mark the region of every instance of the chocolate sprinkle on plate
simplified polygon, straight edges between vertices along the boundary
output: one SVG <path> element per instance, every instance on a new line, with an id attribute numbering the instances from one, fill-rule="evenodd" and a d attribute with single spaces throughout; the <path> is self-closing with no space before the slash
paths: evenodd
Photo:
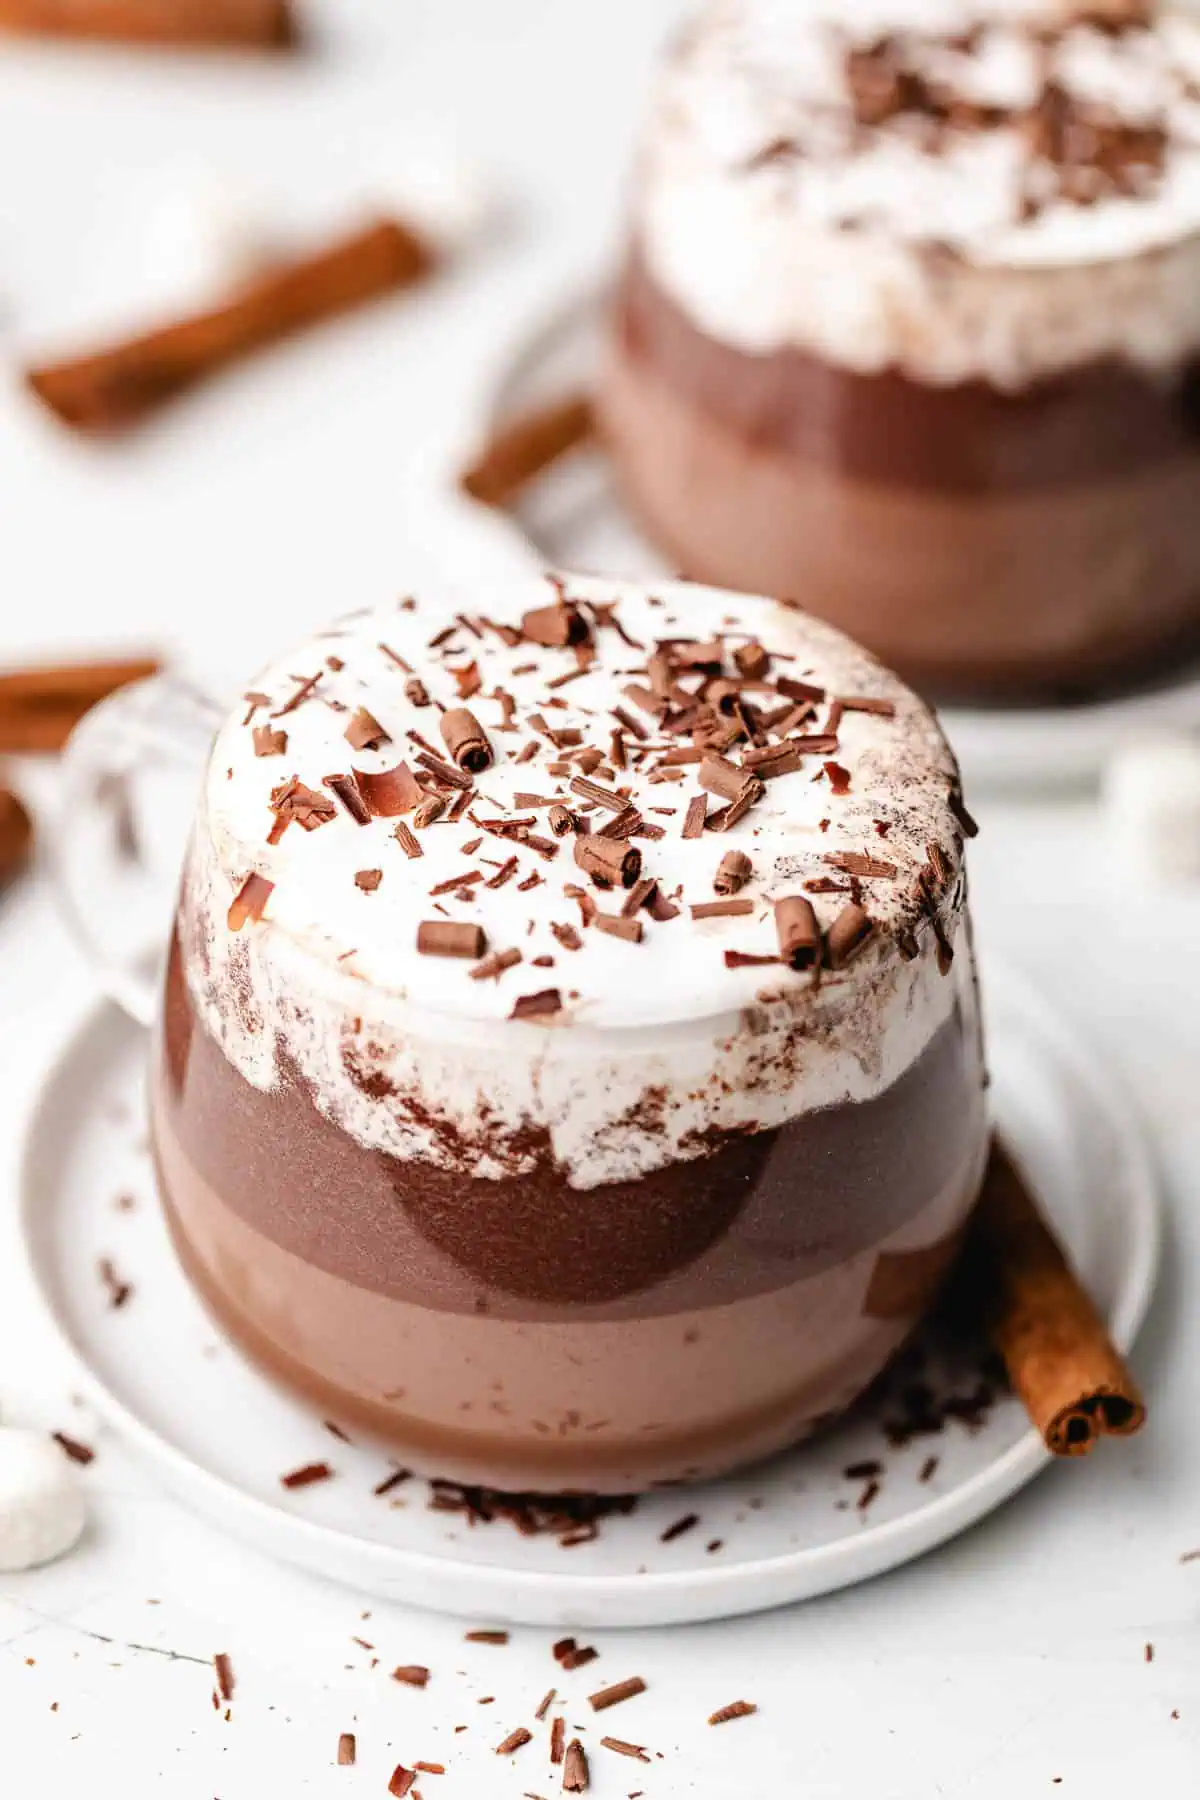
<path id="1" fill-rule="evenodd" d="M 402 1685 L 423 1689 L 427 1686 L 430 1678 L 430 1670 L 425 1665 L 399 1665 L 392 1671 L 391 1679 Z"/>
<path id="2" fill-rule="evenodd" d="M 354 1733 L 345 1732 L 339 1735 L 337 1754 L 337 1765 L 343 1767 L 354 1766 L 356 1761 L 356 1737 Z"/>
<path id="3" fill-rule="evenodd" d="M 589 1703 L 594 1711 L 598 1712 L 606 1710 L 646 1691 L 646 1683 L 642 1677 L 632 1677 L 605 1687 L 589 1696 Z"/>
<path id="4" fill-rule="evenodd" d="M 507 1736 L 496 1748 L 496 1755 L 506 1755 L 515 1752 L 531 1741 L 533 1735 L 526 1727 L 518 1727 Z"/>
<path id="5" fill-rule="evenodd" d="M 587 1759 L 582 1745 L 578 1739 L 572 1739 L 566 1748 L 563 1777 L 563 1791 L 569 1793 L 580 1793 L 587 1790 L 589 1783 L 589 1772 Z"/>
<path id="6" fill-rule="evenodd" d="M 333 1478 L 334 1471 L 327 1462 L 315 1462 L 300 1467 L 280 1477 L 280 1483 L 285 1489 L 296 1490 L 320 1483 Z"/>
<path id="7" fill-rule="evenodd" d="M 707 1719 L 710 1726 L 718 1725 L 755 1714 L 758 1709 L 756 1704 L 741 1699 L 719 1708 Z"/>

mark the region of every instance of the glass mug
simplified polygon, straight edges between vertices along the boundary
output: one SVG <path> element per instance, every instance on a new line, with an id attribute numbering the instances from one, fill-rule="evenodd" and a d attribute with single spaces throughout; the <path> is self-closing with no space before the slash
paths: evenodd
<path id="1" fill-rule="evenodd" d="M 423 1472 L 513 1491 L 618 1493 L 713 1476 L 781 1449 L 850 1405 L 912 1331 L 950 1263 L 982 1178 L 988 1134 L 956 770 L 931 714 L 897 681 L 832 630 L 764 602 L 688 586 L 533 577 L 487 590 L 488 609 L 509 632 L 477 638 L 446 605 L 391 606 L 332 628 L 268 669 L 217 731 L 189 837 L 165 977 L 155 984 L 126 941 L 113 943 L 95 909 L 98 842 L 76 835 L 58 847 L 60 881 L 119 1001 L 154 1030 L 151 1122 L 160 1194 L 178 1257 L 206 1307 L 260 1369 L 337 1422 L 375 1436 Z M 741 823 L 689 840 L 675 819 L 628 840 L 604 836 L 599 804 L 590 831 L 556 840 L 523 824 L 507 839 L 493 814 L 557 793 L 583 812 L 614 783 L 682 818 L 682 782 L 649 783 L 648 759 L 577 776 L 571 724 L 620 699 L 639 643 L 725 636 L 770 647 L 776 675 L 803 668 L 815 693 L 867 696 L 837 728 L 851 786 L 840 802 L 805 769 L 772 781 Z M 106 814 L 79 799 L 122 794 L 165 756 L 203 762 L 217 711 L 166 677 L 111 699 L 80 727 L 69 760 L 74 816 Z M 458 767 L 429 698 L 456 698 L 445 656 L 478 662 L 489 765 L 459 826 L 393 806 L 398 757 L 431 754 L 432 786 Z M 867 833 L 899 872 L 871 903 L 885 926 L 839 946 L 840 918 L 873 883 L 830 879 L 827 856 Z M 823 947 L 781 968 L 771 899 L 815 868 Z M 430 924 L 473 932 L 478 919 L 492 952 L 529 945 L 495 973 L 413 948 Z M 765 896 L 694 920 L 689 903 L 710 902 L 717 860 L 738 850 L 753 859 Z M 675 692 L 718 693 L 713 663 L 678 663 Z M 656 894 L 621 885 L 642 856 Z M 569 644 L 579 619 L 592 639 L 586 664 Z M 114 834 L 108 875 L 131 879 Z M 921 861 L 932 839 L 944 848 L 933 874 Z M 361 809 L 337 785 L 354 768 Z M 577 667 L 584 672 L 551 691 L 545 680 Z M 511 851 L 521 871 L 491 883 Z M 626 897 L 666 911 L 625 914 Z"/>

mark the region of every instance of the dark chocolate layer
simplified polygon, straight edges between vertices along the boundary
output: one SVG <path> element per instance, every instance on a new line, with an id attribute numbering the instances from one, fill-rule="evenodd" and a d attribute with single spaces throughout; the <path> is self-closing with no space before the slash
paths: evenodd
<path id="1" fill-rule="evenodd" d="M 780 450 L 867 481 L 977 496 L 1103 479 L 1185 456 L 1200 456 L 1200 358 L 1158 378 L 1116 361 L 1089 364 L 1011 394 L 980 381 L 933 387 L 892 371 L 867 376 L 790 346 L 759 356 L 709 337 L 659 288 L 635 254 L 623 275 L 617 302 L 617 329 L 626 352 L 650 365 L 668 385 L 757 448 Z"/>
<path id="2" fill-rule="evenodd" d="M 509 1179 L 477 1179 L 427 1163 L 408 1163 L 360 1146 L 319 1113 L 296 1070 L 283 1067 L 277 1089 L 264 1093 L 248 1085 L 194 1020 L 176 954 L 171 961 L 165 1009 L 165 1047 L 175 1134 L 197 1172 L 248 1224 L 307 1261 L 360 1286 L 447 1309 L 546 1318 L 578 1306 L 637 1315 L 731 1300 L 787 1284 L 842 1261 L 897 1231 L 967 1166 L 982 1125 L 979 1073 L 956 1011 L 909 1070 L 878 1098 L 814 1111 L 775 1131 L 721 1136 L 696 1158 L 635 1179 L 581 1191 L 570 1186 L 546 1136 L 530 1129 L 528 1173 Z"/>

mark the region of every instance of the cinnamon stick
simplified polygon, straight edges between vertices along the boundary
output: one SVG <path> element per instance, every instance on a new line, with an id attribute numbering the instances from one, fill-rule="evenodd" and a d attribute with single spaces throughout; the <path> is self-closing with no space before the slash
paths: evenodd
<path id="1" fill-rule="evenodd" d="M 242 287 L 221 306 L 194 314 L 82 358 L 28 370 L 26 379 L 33 392 L 68 426 L 81 431 L 107 432 L 138 422 L 157 407 L 245 357 L 333 317 L 419 281 L 433 269 L 437 256 L 431 246 L 398 219 L 381 219 L 318 251 L 269 269 Z"/>
<path id="2" fill-rule="evenodd" d="M 1005 1148 L 997 1140 L 993 1146 L 968 1252 L 967 1269 L 970 1288 L 1010 1378 L 1048 1449 L 1058 1456 L 1085 1456 L 1102 1435 L 1128 1436 L 1142 1428 L 1146 1410 L 1139 1388 L 1108 1334 L 1107 1328 L 1051 1231 L 1025 1180 Z"/>
<path id="3" fill-rule="evenodd" d="M 289 0 L 0 0 L 0 30 L 19 33 L 117 41 L 127 43 L 184 47 L 222 47 L 246 49 L 287 49 L 297 44 L 299 33 Z"/>
<path id="4" fill-rule="evenodd" d="M 121 687 L 154 674 L 160 666 L 155 659 L 143 658 L 118 661 L 29 668 L 0 674 L 0 753 L 18 753 L 60 750 L 77 723 L 91 707 Z"/>
<path id="5" fill-rule="evenodd" d="M 522 489 L 558 460 L 592 436 L 596 425 L 591 398 L 579 393 L 525 415 L 498 431 L 474 464 L 461 477 L 462 490 L 472 499 L 493 507 L 502 507 L 514 499 Z"/>
<path id="6" fill-rule="evenodd" d="M 16 796 L 6 789 L 0 788 L 0 890 L 19 873 L 28 857 L 32 842 L 32 826 L 29 816 Z"/>

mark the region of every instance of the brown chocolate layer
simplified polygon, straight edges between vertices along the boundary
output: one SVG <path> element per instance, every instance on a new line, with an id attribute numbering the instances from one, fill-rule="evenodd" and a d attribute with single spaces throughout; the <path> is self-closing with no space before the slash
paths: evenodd
<path id="1" fill-rule="evenodd" d="M 981 1073 L 956 1011 L 909 1070 L 879 1097 L 805 1114 L 777 1131 L 715 1137 L 700 1156 L 635 1179 L 586 1190 L 571 1187 L 546 1135 L 529 1129 L 526 1174 L 494 1181 L 365 1149 L 319 1113 L 296 1071 L 283 1065 L 277 1088 L 264 1093 L 245 1083 L 193 1017 L 176 953 L 169 973 L 165 1013 L 165 1052 L 172 1129 L 194 1170 L 248 1225 L 301 1259 L 361 1288 L 445 1310 L 522 1318 L 560 1318 L 583 1306 L 592 1317 L 638 1316 L 722 1303 L 812 1277 L 896 1233 L 969 1164 L 983 1130 Z M 665 1096 L 650 1092 L 631 1128 L 643 1129 Z"/>
<path id="2" fill-rule="evenodd" d="M 1188 456 L 1200 460 L 1200 359 L 1159 377 L 1114 361 L 1086 365 L 1012 394 L 980 380 L 942 387 L 920 383 L 894 371 L 870 375 L 832 364 L 792 346 L 757 356 L 708 336 L 658 287 L 636 254 L 625 271 L 616 306 L 618 340 L 628 356 L 645 363 L 690 403 L 738 434 L 754 449 L 775 450 L 839 470 L 858 480 L 978 496 L 1089 482 Z"/>

